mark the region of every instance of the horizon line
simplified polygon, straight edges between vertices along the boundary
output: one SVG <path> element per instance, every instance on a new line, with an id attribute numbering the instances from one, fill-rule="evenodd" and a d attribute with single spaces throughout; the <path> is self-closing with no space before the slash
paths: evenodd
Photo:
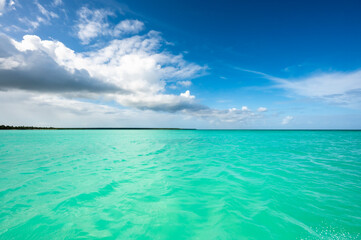
<path id="1" fill-rule="evenodd" d="M 223 128 L 225 129 L 219 128 L 189 128 L 159 127 L 47 127 L 25 126 L 18 126 L 0 125 L 0 130 L 214 130 L 225 131 L 227 130 L 232 131 L 238 130 L 247 131 L 361 131 L 361 129 L 355 129 L 347 128 L 343 129 L 339 128 L 332 129 L 332 128 L 323 129 L 313 128 L 255 128 Z"/>

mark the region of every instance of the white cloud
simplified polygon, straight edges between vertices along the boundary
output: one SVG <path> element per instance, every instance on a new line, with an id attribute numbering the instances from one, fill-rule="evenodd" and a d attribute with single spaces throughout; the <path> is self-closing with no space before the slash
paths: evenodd
<path id="1" fill-rule="evenodd" d="M 282 125 L 286 125 L 290 123 L 294 118 L 293 116 L 287 116 L 283 118 L 282 121 Z"/>
<path id="2" fill-rule="evenodd" d="M 52 18 L 58 18 L 59 16 L 55 13 L 51 11 L 49 11 L 42 6 L 39 2 L 36 2 L 36 4 L 40 12 L 49 20 Z"/>
<path id="3" fill-rule="evenodd" d="M 227 110 L 211 109 L 207 108 L 205 109 L 200 109 L 196 111 L 183 110 L 184 113 L 193 116 L 207 120 L 213 124 L 222 123 L 231 123 L 233 127 L 237 125 L 233 125 L 239 123 L 243 125 L 244 124 L 250 121 L 254 121 L 262 116 L 251 111 L 246 111 L 233 108 Z"/>
<path id="4" fill-rule="evenodd" d="M 185 90 L 187 91 L 185 93 L 181 93 L 180 96 L 186 98 L 193 99 L 196 97 L 192 95 L 191 95 L 189 90 Z"/>
<path id="5" fill-rule="evenodd" d="M 110 36 L 115 37 L 122 36 L 125 34 L 136 34 L 144 29 L 144 23 L 138 20 L 131 20 L 127 19 L 122 21 L 115 26 L 111 26 L 108 21 L 108 17 L 115 16 L 114 12 L 103 9 L 91 10 L 86 7 L 82 7 L 78 12 L 79 19 L 77 25 L 75 26 L 77 33 L 78 38 L 82 41 L 83 44 L 90 44 L 91 40 L 99 36 Z"/>
<path id="6" fill-rule="evenodd" d="M 103 99 L 103 101 L 113 101 L 137 111 L 159 111 L 206 120 L 210 122 L 219 122 L 238 123 L 260 117 L 247 108 L 224 110 L 212 109 L 198 103 L 188 90 L 178 95 L 166 94 L 166 81 L 175 82 L 194 77 L 202 73 L 206 69 L 198 65 L 186 62 L 181 55 L 176 55 L 160 50 L 163 41 L 159 34 L 152 31 L 142 36 L 135 36 L 120 40 L 113 40 L 104 48 L 89 52 L 78 53 L 58 41 L 50 40 L 43 40 L 34 35 L 27 35 L 19 42 L 2 35 L 0 49 L 5 53 L 0 62 L 0 88 L 9 91 L 21 89 L 31 93 L 36 92 L 39 97 L 31 97 L 32 100 L 53 106 L 58 110 L 61 106 L 79 114 L 90 111 L 77 105 L 85 106 L 83 103 L 72 102 L 74 98 L 93 99 Z M 101 104 L 98 109 L 105 109 Z M 96 104 L 92 105 L 96 109 Z"/>
<path id="7" fill-rule="evenodd" d="M 16 26 L 11 26 L 13 27 L 9 29 L 5 29 L 8 31 L 12 31 L 16 30 L 20 31 L 29 32 L 33 31 L 39 27 L 42 24 L 48 25 L 51 24 L 51 20 L 54 18 L 60 18 L 57 14 L 53 12 L 48 10 L 42 5 L 37 1 L 34 3 L 37 7 L 40 14 L 34 18 L 29 19 L 28 17 L 20 17 L 18 20 L 22 23 L 27 26 L 28 29 L 23 29 Z M 12 5 L 16 4 L 12 0 Z"/>
<path id="8" fill-rule="evenodd" d="M 54 0 L 52 4 L 54 5 L 52 6 L 59 6 L 63 4 L 62 0 Z"/>
<path id="9" fill-rule="evenodd" d="M 0 17 L 2 15 L 5 8 L 6 0 L 0 0 Z"/>
<path id="10" fill-rule="evenodd" d="M 174 55 L 162 47 L 168 43 L 155 31 L 150 31 L 144 35 L 126 36 L 124 34 L 136 34 L 144 28 L 144 24 L 137 20 L 125 20 L 113 27 L 108 21 L 108 17 L 115 16 L 113 12 L 101 9 L 93 10 L 83 7 L 78 12 L 79 20 L 76 26 L 79 38 L 83 44 L 87 44 L 99 35 L 106 35 L 110 37 L 121 36 L 125 38 L 108 41 L 104 47 L 86 52 L 77 52 L 67 47 L 61 42 L 54 40 L 44 40 L 35 35 L 25 35 L 21 41 L 17 41 L 4 35 L 0 36 L 0 52 L 4 53 L 0 56 L 0 91 L 0 96 L 18 95 L 24 97 L 22 103 L 30 102 L 38 106 L 43 106 L 41 112 L 53 112 L 54 116 L 62 112 L 70 112 L 74 115 L 88 114 L 96 117 L 108 114 L 119 117 L 128 110 L 136 113 L 146 112 L 154 115 L 165 113 L 169 116 L 180 115 L 188 119 L 200 119 L 212 122 L 240 123 L 262 116 L 258 113 L 254 113 L 244 106 L 241 110 L 234 108 L 227 110 L 213 109 L 199 103 L 189 90 L 175 94 L 166 93 L 170 82 L 175 86 L 188 87 L 192 84 L 191 80 L 205 73 L 207 67 L 188 62 L 184 59 L 182 54 Z M 57 18 L 56 14 L 49 11 L 37 2 L 35 3 L 42 15 L 33 20 L 24 17 L 20 20 L 35 29 L 42 23 L 47 23 L 52 18 Z M 123 107 L 128 107 L 126 110 L 108 106 L 108 102 L 117 103 Z M 3 105 L 15 106 L 12 101 L 3 96 Z M 61 4 L 61 1 L 54 1 L 53 6 Z M 103 104 L 86 102 L 95 100 Z M 43 110 L 51 108 L 55 111 Z M 29 109 L 31 105 L 25 104 Z"/>
<path id="11" fill-rule="evenodd" d="M 275 87 L 284 89 L 289 91 L 290 93 L 309 98 L 323 101 L 332 104 L 354 108 L 361 108 L 361 70 L 359 70 L 348 72 L 339 72 L 317 73 L 304 77 L 289 79 L 275 77 L 264 73 L 235 67 L 235 69 L 246 72 L 257 74 L 276 83 Z"/>
<path id="12" fill-rule="evenodd" d="M 161 126 L 166 127 L 191 127 L 194 120 L 190 120 L 176 114 L 172 114 L 161 112 L 149 111 L 145 111 L 134 109 L 121 109 L 100 103 L 96 103 L 86 102 L 74 99 L 69 99 L 55 94 L 42 94 L 16 90 L 0 92 L 0 110 L 1 108 L 0 120 L 1 124 L 14 125 L 68 127 L 157 127 Z"/>
<path id="13" fill-rule="evenodd" d="M 136 36 L 121 40 L 114 40 L 106 47 L 93 52 L 76 53 L 58 41 L 42 40 L 36 35 L 26 35 L 21 42 L 10 39 L 8 44 L 5 44 L 6 38 L 4 36 L 2 48 L 8 52 L 8 57 L 0 59 L 1 72 L 3 76 L 2 87 L 45 91 L 53 91 L 72 92 L 76 91 L 97 92 L 103 92 L 105 97 L 117 101 L 120 105 L 144 109 L 151 109 L 169 111 L 176 111 L 186 108 L 200 108 L 194 101 L 194 96 L 190 95 L 189 91 L 177 96 L 164 93 L 167 80 L 177 81 L 191 77 L 195 77 L 205 69 L 195 64 L 187 63 L 182 57 L 165 52 L 160 52 L 159 48 L 162 40 L 158 34 L 151 32 L 143 36 Z"/>
<path id="14" fill-rule="evenodd" d="M 35 20 L 31 20 L 26 17 L 22 17 L 24 18 L 19 18 L 19 21 L 26 25 L 26 26 L 30 28 L 26 31 L 29 31 L 37 29 L 40 25 L 42 23 L 46 21 L 43 18 L 39 17 Z"/>
<path id="15" fill-rule="evenodd" d="M 177 84 L 180 85 L 184 87 L 188 87 L 192 85 L 192 82 L 188 80 L 184 81 L 178 81 Z"/>
<path id="16" fill-rule="evenodd" d="M 267 110 L 268 109 L 264 107 L 260 107 L 256 110 L 259 112 L 266 112 Z"/>
<path id="17" fill-rule="evenodd" d="M 110 11 L 109 11 L 102 9 L 98 9 L 93 11 L 89 9 L 86 7 L 82 7 L 78 12 L 79 18 L 79 22 L 76 26 L 78 39 L 79 38 L 82 42 L 83 44 L 87 44 L 91 41 L 90 40 L 100 35 L 107 34 L 109 25 L 107 21 L 106 20 L 108 16 L 115 15 Z"/>
<path id="18" fill-rule="evenodd" d="M 284 79 L 275 79 L 279 87 L 292 91 L 298 95 L 307 97 L 315 99 L 319 99 L 329 103 L 337 104 L 357 108 L 361 106 L 361 70 L 350 72 L 339 72 L 315 74 L 308 77 L 297 79 L 288 80 Z"/>
<path id="19" fill-rule="evenodd" d="M 12 0 L 0 0 L 0 16 L 2 16 L 6 11 L 10 10 L 14 10 L 16 9 L 15 6 L 15 2 Z"/>
<path id="20" fill-rule="evenodd" d="M 198 128 L 226 128 L 243 127 L 261 117 L 261 116 L 251 112 L 246 112 L 236 109 L 223 110 L 209 109 L 203 109 L 196 111 L 184 110 L 174 113 L 169 113 L 160 111 L 132 109 L 122 109 L 101 103 L 95 103 L 83 101 L 76 99 L 70 99 L 58 94 L 40 93 L 18 90 L 0 91 L 0 109 L 2 109 L 2 114 L 0 114 L 0 123 L 8 125 L 20 125 L 66 127 L 169 127 Z"/>
<path id="21" fill-rule="evenodd" d="M 136 34 L 142 30 L 143 30 L 144 26 L 144 23 L 138 20 L 128 20 L 128 19 L 122 21 L 115 26 L 113 31 L 111 35 L 118 36 L 125 34 Z"/>

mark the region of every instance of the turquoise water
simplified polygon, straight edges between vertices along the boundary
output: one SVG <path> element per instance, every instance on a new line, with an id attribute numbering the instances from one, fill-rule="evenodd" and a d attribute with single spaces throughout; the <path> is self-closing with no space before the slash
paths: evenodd
<path id="1" fill-rule="evenodd" d="M 361 131 L 216 131 L 120 130 L 46 130 L 17 131 L 0 131 L 0 239 L 226 239 L 361 239 Z"/>

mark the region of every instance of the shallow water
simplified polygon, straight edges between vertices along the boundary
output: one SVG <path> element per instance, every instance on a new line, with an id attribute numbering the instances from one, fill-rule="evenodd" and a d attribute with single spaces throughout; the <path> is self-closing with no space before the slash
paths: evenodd
<path id="1" fill-rule="evenodd" d="M 0 131 L 0 239 L 216 239 L 361 239 L 361 131 L 186 131 L 164 130 L 40 130 L 26 131 L 17 130 L 13 131 Z"/>

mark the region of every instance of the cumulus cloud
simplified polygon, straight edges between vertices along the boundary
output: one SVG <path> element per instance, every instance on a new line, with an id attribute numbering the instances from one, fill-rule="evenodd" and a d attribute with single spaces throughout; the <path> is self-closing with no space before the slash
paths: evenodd
<path id="1" fill-rule="evenodd" d="M 87 115 L 97 118 L 102 115 L 111 116 L 115 120 L 128 113 L 133 113 L 126 117 L 132 119 L 131 115 L 145 113 L 155 116 L 161 114 L 168 114 L 169 119 L 173 119 L 177 115 L 189 119 L 202 119 L 202 121 L 217 122 L 239 123 L 258 118 L 262 115 L 245 107 L 239 109 L 233 108 L 226 110 L 213 109 L 198 102 L 197 98 L 189 90 L 185 89 L 175 94 L 168 93 L 168 87 L 175 86 L 190 87 L 192 79 L 205 74 L 207 67 L 186 61 L 182 54 L 173 54 L 163 47 L 168 43 L 161 37 L 160 32 L 152 31 L 139 35 L 144 28 L 144 24 L 137 20 L 124 20 L 113 26 L 107 20 L 115 13 L 103 9 L 93 10 L 83 7 L 78 12 L 79 19 L 75 27 L 79 38 L 83 44 L 87 44 L 100 35 L 106 35 L 112 38 L 122 36 L 122 38 L 110 40 L 101 47 L 96 47 L 89 51 L 77 52 L 56 40 L 45 40 L 35 35 L 26 35 L 19 42 L 5 35 L 0 35 L 0 97 L 3 101 L 0 105 L 6 106 L 10 113 L 16 115 L 9 106 L 27 111 L 19 105 L 24 105 L 29 110 L 34 106 L 41 116 L 45 113 L 57 115 L 60 111 L 75 116 Z M 35 1 L 40 17 L 35 20 L 30 20 L 25 17 L 19 20 L 31 25 L 34 30 L 42 23 L 46 24 L 50 19 L 59 17 Z M 61 1 L 54 0 L 52 6 L 62 5 Z M 20 99 L 13 99 L 8 96 L 17 97 Z"/>
<path id="2" fill-rule="evenodd" d="M 322 73 L 311 75 L 311 76 L 302 78 L 289 80 L 283 79 L 274 79 L 279 84 L 276 86 L 292 91 L 298 95 L 321 100 L 329 103 L 342 105 L 357 108 L 361 107 L 361 70 L 350 72 L 344 72 Z"/>
<path id="3" fill-rule="evenodd" d="M 293 116 L 287 116 L 283 118 L 282 121 L 282 125 L 286 125 L 290 123 L 294 118 Z"/>
<path id="4" fill-rule="evenodd" d="M 77 92 L 81 91 L 96 92 L 115 92 L 122 91 L 113 84 L 101 81 L 91 77 L 86 70 L 78 69 L 74 69 L 70 71 L 58 63 L 54 57 L 50 55 L 51 47 L 55 54 L 62 54 L 66 55 L 68 50 L 62 43 L 58 42 L 46 41 L 42 42 L 38 37 L 29 35 L 25 36 L 22 42 L 17 42 L 3 35 L 0 38 L 0 89 L 21 89 L 42 92 Z"/>
<path id="5" fill-rule="evenodd" d="M 186 91 L 184 92 L 186 93 L 181 93 L 180 96 L 184 98 L 193 99 L 196 97 L 191 95 L 189 90 L 188 90 Z"/>
<path id="6" fill-rule="evenodd" d="M 138 109 L 147 110 L 162 111 L 171 112 L 175 112 L 183 110 L 195 111 L 197 110 L 207 108 L 204 106 L 196 103 L 194 100 L 195 97 L 191 95 L 189 91 L 184 92 L 179 95 L 165 94 L 151 94 L 143 93 L 123 95 L 119 95 L 115 96 L 116 101 L 124 106 L 133 107 Z"/>
<path id="7" fill-rule="evenodd" d="M 191 109 L 200 107 L 194 102 L 194 96 L 188 91 L 179 95 L 165 94 L 166 81 L 170 79 L 174 81 L 180 81 L 186 78 L 192 78 L 204 71 L 204 67 L 191 63 L 186 62 L 181 56 L 159 51 L 162 39 L 157 33 L 152 31 L 143 36 L 135 36 L 125 39 L 111 41 L 107 47 L 91 52 L 77 53 L 67 47 L 59 41 L 43 40 L 34 35 L 25 35 L 22 41 L 18 42 L 5 36 L 1 37 L 0 56 L 0 89 L 23 89 L 32 91 L 73 93 L 81 91 L 95 93 L 102 93 L 102 97 L 115 101 L 121 105 L 141 109 L 148 109 L 168 111 L 176 111 L 188 108 Z"/>
<path id="8" fill-rule="evenodd" d="M 167 81 L 188 81 L 183 78 L 193 78 L 205 71 L 204 67 L 185 61 L 181 55 L 174 55 L 165 51 L 160 51 L 163 40 L 158 33 L 152 31 L 147 34 L 140 36 L 139 35 L 120 40 L 113 40 L 105 47 L 94 51 L 78 53 L 67 47 L 63 43 L 53 40 L 43 40 L 34 35 L 26 35 L 20 42 L 3 35 L 0 40 L 0 89 L 8 92 L 22 90 L 40 93 L 39 97 L 32 97 L 30 100 L 56 106 L 59 110 L 62 106 L 80 114 L 90 111 L 81 107 L 73 108 L 85 104 L 74 102 L 73 98 L 80 97 L 86 99 L 102 99 L 106 101 L 114 101 L 123 106 L 144 111 L 156 111 L 172 113 L 180 113 L 184 116 L 193 117 L 213 122 L 241 122 L 260 116 L 246 108 L 223 110 L 213 109 L 198 103 L 194 95 L 188 90 L 178 95 L 166 94 Z"/>
<path id="9" fill-rule="evenodd" d="M 103 9 L 90 10 L 90 9 L 86 7 L 82 7 L 78 12 L 79 19 L 78 23 L 75 27 L 77 32 L 77 35 L 83 44 L 90 44 L 91 40 L 99 36 L 111 36 L 116 37 L 121 36 L 125 34 L 136 34 L 140 32 L 144 27 L 144 23 L 138 20 L 133 20 L 127 19 L 122 21 L 115 26 L 111 26 L 111 25 L 108 21 L 108 17 L 116 15 L 111 11 Z"/>

